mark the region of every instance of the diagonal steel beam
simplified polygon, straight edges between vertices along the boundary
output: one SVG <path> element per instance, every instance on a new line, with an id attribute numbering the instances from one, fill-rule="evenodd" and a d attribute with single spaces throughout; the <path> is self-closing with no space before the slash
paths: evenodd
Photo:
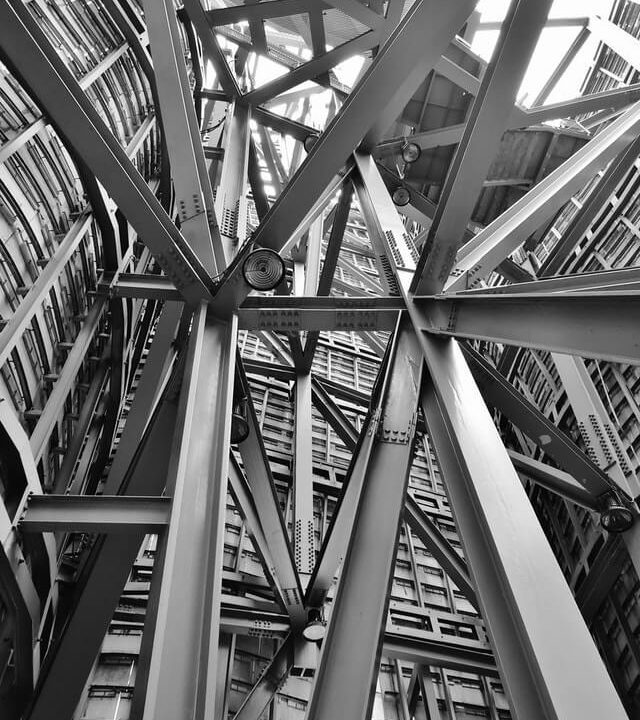
<path id="1" fill-rule="evenodd" d="M 47 654 L 43 663 L 31 706 L 26 716 L 30 720 L 49 720 L 52 716 L 69 719 L 73 715 L 127 579 L 144 537 L 144 533 L 100 536 L 92 549 L 79 578 L 70 613 L 60 637 Z M 175 386 L 170 386 L 150 420 L 123 481 L 122 488 L 124 494 L 139 495 L 156 495 L 161 493 L 165 483 L 171 443 L 170 439 L 175 425 L 176 407 Z M 62 686 L 66 692 L 59 692 Z"/>
<path id="2" fill-rule="evenodd" d="M 113 198 L 141 238 L 149 247 L 188 301 L 193 302 L 209 297 L 210 277 L 159 203 L 146 183 L 129 160 L 124 150 L 106 127 L 95 109 L 51 45 L 26 6 L 12 4 L 4 0 L 0 4 L 0 44 L 3 56 L 46 112 L 57 130 L 83 159 Z"/>
<path id="3" fill-rule="evenodd" d="M 243 101 L 253 106 L 261 105 L 304 82 L 311 80 L 326 72 L 348 58 L 371 49 L 379 43 L 379 34 L 374 31 L 369 31 L 332 49 L 323 54 L 318 56 L 283 75 L 251 91 L 243 96 Z"/>
<path id="4" fill-rule="evenodd" d="M 636 137 L 640 124 L 640 101 L 632 107 L 567 160 L 557 169 L 541 181 L 522 198 L 475 236 L 467 245 L 464 256 L 455 266 L 453 276 L 445 286 L 445 290 L 452 291 L 465 289 L 484 277 L 522 244 L 526 238 L 564 205 L 578 189 L 599 170 L 622 152 Z"/>
<path id="5" fill-rule="evenodd" d="M 418 0 L 404 17 L 361 80 L 343 104 L 339 112 L 323 133 L 254 234 L 253 239 L 256 244 L 280 251 L 287 243 L 310 209 L 357 146 L 374 147 L 397 116 L 397 108 L 407 101 L 447 47 L 454 34 L 463 24 L 475 5 L 474 0 L 464 0 L 443 10 L 435 0 Z M 221 306 L 237 306 L 248 292 L 248 288 L 237 282 L 241 274 L 239 263 L 231 268 L 218 289 L 216 303 Z"/>
<path id="6" fill-rule="evenodd" d="M 312 378 L 311 386 L 313 403 L 320 412 L 323 417 L 349 450 L 354 450 L 358 442 L 358 433 L 327 391 L 316 378 Z"/>
<path id="7" fill-rule="evenodd" d="M 456 252 L 462 243 L 467 225 L 491 164 L 496 154 L 513 108 L 515 98 L 546 20 L 552 0 L 513 0 L 504 22 L 499 40 L 491 60 L 484 74 L 478 94 L 470 111 L 463 135 L 447 175 L 429 233 L 416 270 L 416 277 L 410 289 L 418 294 L 435 294 L 442 289 L 455 262 Z"/>
<path id="8" fill-rule="evenodd" d="M 408 493 L 406 497 L 404 514 L 407 523 L 411 529 L 417 536 L 473 606 L 477 608 L 478 604 L 474 587 L 470 577 L 466 562 L 460 556 L 435 524 L 423 511 L 415 499 Z"/>
<path id="9" fill-rule="evenodd" d="M 604 172 L 593 190 L 583 202 L 581 207 L 574 216 L 542 266 L 540 275 L 547 276 L 560 272 L 562 265 L 585 235 L 590 226 L 599 214 L 606 211 L 608 200 L 636 162 L 640 153 L 640 137 L 635 139 L 615 158 Z"/>
<path id="10" fill-rule="evenodd" d="M 242 368 L 242 362 L 238 361 L 239 374 L 243 391 L 248 400 L 248 419 L 250 431 L 249 436 L 239 447 L 245 472 L 256 506 L 260 508 L 260 520 L 269 545 L 274 563 L 273 571 L 279 581 L 293 629 L 300 629 L 306 621 L 306 613 L 303 606 L 301 585 L 294 561 L 293 554 L 270 468 L 258 420 L 251 399 L 250 386 Z"/>
<path id="11" fill-rule="evenodd" d="M 238 97 L 241 93 L 237 80 L 230 68 L 224 55 L 221 50 L 216 38 L 213 26 L 210 22 L 203 8 L 200 0 L 183 0 L 184 12 L 194 27 L 201 41 L 205 57 L 215 66 L 217 79 L 224 91 L 232 98 Z"/>
<path id="12" fill-rule="evenodd" d="M 616 486 L 601 469 L 564 433 L 530 402 L 495 368 L 479 353 L 467 344 L 461 344 L 461 349 L 469 365 L 471 372 L 487 403 L 499 410 L 516 426 L 541 447 L 558 465 L 562 467 L 581 484 L 591 496 L 598 497 L 607 493 Z"/>
<path id="13" fill-rule="evenodd" d="M 317 0 L 270 0 L 266 2 L 254 2 L 218 8 L 206 11 L 206 15 L 212 26 L 229 25 L 245 21 L 257 21 L 294 15 L 310 12 L 317 5 L 325 5 Z"/>
<path id="14" fill-rule="evenodd" d="M 225 267 L 224 254 L 213 203 L 213 195 L 205 161 L 201 138 L 184 60 L 184 52 L 179 36 L 174 6 L 165 0 L 144 0 L 145 18 L 150 40 L 164 137 L 166 138 L 181 230 L 186 241 L 209 273 L 214 276 Z"/>
<path id="15" fill-rule="evenodd" d="M 244 518 L 249 535 L 260 558 L 265 576 L 282 608 L 286 608 L 283 592 L 277 577 L 273 570 L 275 564 L 272 558 L 270 547 L 260 519 L 260 513 L 257 507 L 249 485 L 243 471 L 233 453 L 231 452 L 229 470 L 229 489 L 235 501 L 239 511 Z"/>
<path id="16" fill-rule="evenodd" d="M 416 338 L 407 319 L 398 323 L 396 349 L 390 360 L 388 382 L 382 391 L 379 412 L 379 424 L 366 470 L 332 609 L 308 708 L 308 720 L 317 720 L 331 717 L 368 718 L 372 709 L 390 596 L 389 590 L 396 556 L 396 548 L 412 456 L 417 408 L 420 394 L 422 359 Z"/>
<path id="17" fill-rule="evenodd" d="M 508 454 L 518 472 L 535 483 L 592 511 L 597 511 L 602 509 L 597 497 L 587 491 L 583 485 L 575 480 L 571 475 L 549 465 L 512 450 L 508 450 Z"/>
<path id="18" fill-rule="evenodd" d="M 421 334 L 419 338 L 431 379 L 426 385 L 422 405 L 475 586 L 481 609 L 511 705 L 519 720 L 580 720 L 585 717 L 624 718 L 626 714 L 530 503 L 519 480 L 456 342 Z M 544 609 L 554 608 L 551 614 Z"/>
<path id="19" fill-rule="evenodd" d="M 283 685 L 293 664 L 294 639 L 293 635 L 288 635 L 281 645 L 271 661 L 267 666 L 258 680 L 247 696 L 234 716 L 232 720 L 258 720 L 273 697 Z"/>

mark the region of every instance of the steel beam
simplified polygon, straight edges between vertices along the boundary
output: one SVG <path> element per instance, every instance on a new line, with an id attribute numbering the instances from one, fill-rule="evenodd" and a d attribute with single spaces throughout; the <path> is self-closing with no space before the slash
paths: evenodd
<path id="1" fill-rule="evenodd" d="M 229 488 L 240 513 L 244 519 L 248 533 L 260 558 L 266 578 L 271 586 L 278 601 L 283 609 L 286 607 L 284 596 L 279 580 L 274 570 L 275 566 L 267 538 L 260 519 L 260 515 L 247 480 L 235 456 L 231 452 L 229 468 Z"/>
<path id="2" fill-rule="evenodd" d="M 478 385 L 487 403 L 499 410 L 516 426 L 521 430 L 583 486 L 591 496 L 598 497 L 607 494 L 615 486 L 605 473 L 535 406 L 530 402 L 486 359 L 469 345 L 463 344 L 461 349 L 469 365 L 475 381 Z"/>
<path id="3" fill-rule="evenodd" d="M 353 185 L 348 179 L 343 186 L 340 197 L 337 203 L 321 271 L 316 290 L 318 296 L 329 296 L 344 234 L 350 211 L 353 192 Z M 303 369 L 310 370 L 319 338 L 319 333 L 308 333 L 304 346 Z"/>
<path id="4" fill-rule="evenodd" d="M 139 534 L 143 532 L 157 533 L 166 528 L 170 506 L 169 498 L 161 497 L 109 496 L 35 495 L 29 499 L 24 514 L 19 523 L 19 528 L 24 532 L 36 533 L 47 532 L 113 533 L 130 532 Z"/>
<path id="5" fill-rule="evenodd" d="M 607 211 L 607 203 L 621 182 L 637 161 L 640 150 L 640 138 L 636 138 L 615 158 L 604 172 L 595 187 L 583 202 L 581 207 L 573 217 L 541 268 L 541 275 L 548 276 L 560 272 L 563 264 L 583 238 L 591 225 L 599 214 Z"/>
<path id="6" fill-rule="evenodd" d="M 460 556 L 443 535 L 437 526 L 423 511 L 411 494 L 407 494 L 405 502 L 405 519 L 409 526 L 460 590 L 474 607 L 478 608 L 478 602 L 473 584 L 470 578 L 466 562 Z"/>
<path id="7" fill-rule="evenodd" d="M 377 45 L 379 41 L 379 33 L 372 30 L 347 41 L 327 52 L 312 59 L 244 95 L 242 101 L 254 106 L 261 105 L 304 82 L 312 80 L 350 57 L 359 53 L 364 53 Z"/>
<path id="8" fill-rule="evenodd" d="M 621 27 L 616 25 L 610 21 L 595 15 L 589 18 L 589 28 L 592 33 L 596 37 L 616 53 L 633 68 L 640 69 L 640 41 Z"/>
<path id="9" fill-rule="evenodd" d="M 533 106 L 537 106 L 542 105 L 554 89 L 590 35 L 590 31 L 587 25 L 589 19 L 585 19 L 585 24 L 579 31 L 569 47 L 546 81 L 533 102 Z M 550 23 L 548 19 L 546 27 L 550 27 Z"/>
<path id="10" fill-rule="evenodd" d="M 216 717 L 215 704 L 222 565 L 228 469 L 230 428 L 237 326 L 233 317 L 227 324 L 208 317 L 207 306 L 203 303 L 195 313 L 186 363 L 177 424 L 168 472 L 167 490 L 172 495 L 171 516 L 162 553 L 155 623 L 143 718 L 158 720 L 173 718 L 186 714 L 194 718 Z"/>
<path id="11" fill-rule="evenodd" d="M 327 391 L 317 379 L 312 377 L 311 384 L 312 399 L 313 403 L 320 412 L 323 417 L 349 450 L 354 450 L 358 441 L 358 433 L 343 413 Z"/>
<path id="12" fill-rule="evenodd" d="M 310 373 L 297 373 L 295 388 L 294 458 L 293 489 L 294 550 L 296 565 L 304 587 L 315 564 L 314 509 L 313 487 L 312 418 L 312 381 Z"/>
<path id="13" fill-rule="evenodd" d="M 48 652 L 41 670 L 30 709 L 26 716 L 30 720 L 50 720 L 52 714 L 59 718 L 72 718 L 98 652 L 145 534 L 143 530 L 139 534 L 127 533 L 99 537 L 93 547 L 80 575 L 70 613 L 61 635 Z M 175 423 L 175 388 L 170 386 L 151 418 L 147 429 L 139 443 L 132 463 L 122 481 L 121 493 L 147 496 L 161 493 L 165 483 L 170 451 L 170 439 Z M 66 692 L 59 692 L 62 686 Z"/>
<path id="14" fill-rule="evenodd" d="M 224 255 L 213 204 L 213 196 L 205 161 L 201 137 L 189 84 L 174 6 L 166 0 L 144 0 L 145 20 L 151 45 L 163 132 L 167 145 L 181 231 L 186 241 L 209 274 L 215 275 L 224 268 Z"/>
<path id="15" fill-rule="evenodd" d="M 91 215 L 84 214 L 75 221 L 50 259 L 14 312 L 0 332 L 0 366 L 4 365 L 32 319 L 63 271 L 66 265 L 84 238 L 87 231 L 91 225 Z"/>
<path id="16" fill-rule="evenodd" d="M 626 713 L 605 669 L 558 565 L 456 342 L 420 334 L 419 338 L 431 378 L 423 395 L 423 407 L 474 582 L 483 617 L 496 652 L 501 675 L 513 709 L 519 720 L 610 718 L 624 718 Z"/>
<path id="17" fill-rule="evenodd" d="M 363 331 L 392 330 L 395 326 L 398 314 L 404 306 L 403 298 L 378 298 L 314 297 L 274 296 L 267 305 L 264 298 L 248 298 L 238 312 L 240 327 L 247 329 L 288 332 L 303 330 L 317 331 L 328 330 L 358 330 Z"/>
<path id="18" fill-rule="evenodd" d="M 525 239 L 564 205 L 578 189 L 600 169 L 619 154 L 635 139 L 640 123 L 640 103 L 637 103 L 567 160 L 557 169 L 541 181 L 524 196 L 474 237 L 468 245 L 468 250 L 453 270 L 453 276 L 445 286 L 448 291 L 460 290 L 471 286 L 478 280 L 484 277 L 522 244 Z"/>
<path id="19" fill-rule="evenodd" d="M 385 656 L 427 666 L 445 667 L 460 671 L 497 677 L 498 673 L 494 659 L 488 650 L 480 650 L 475 647 L 466 646 L 462 643 L 447 643 L 439 639 L 435 639 L 418 630 L 409 633 L 401 627 L 388 624 L 383 639 L 383 652 Z M 440 716 L 436 716 L 433 720 L 440 720 Z"/>
<path id="20" fill-rule="evenodd" d="M 60 415 L 64 404 L 97 331 L 106 304 L 104 298 L 96 298 L 83 323 L 65 360 L 63 368 L 59 375 L 30 437 L 30 444 L 34 458 L 38 462 L 44 454 L 52 431 Z"/>
<path id="21" fill-rule="evenodd" d="M 236 78 L 229 66 L 225 57 L 220 48 L 215 35 L 214 28 L 207 16 L 200 0 L 184 0 L 183 4 L 185 14 L 193 25 L 203 46 L 204 55 L 215 67 L 217 79 L 223 89 L 232 99 L 240 96 L 240 89 Z"/>
<path id="22" fill-rule="evenodd" d="M 597 497 L 587 491 L 582 484 L 578 482 L 569 474 L 540 461 L 512 450 L 507 451 L 518 473 L 524 476 L 542 487 L 570 500 L 575 503 L 590 510 L 595 511 L 600 509 L 600 504 Z"/>
<path id="23" fill-rule="evenodd" d="M 187 300 L 194 302 L 209 297 L 209 276 L 138 172 L 129 160 L 124 150 L 105 126 L 98 113 L 53 48 L 26 6 L 12 4 L 4 0 L 0 5 L 0 41 L 4 57 L 47 113 L 60 135 L 66 139 L 108 191 L 142 239 L 148 245 L 168 275 L 172 278 Z"/>
<path id="24" fill-rule="evenodd" d="M 246 187 L 245 187 L 248 168 L 251 110 L 247 105 L 236 102 L 227 111 L 225 123 L 225 140 L 224 144 L 225 154 L 220 182 L 216 195 L 216 210 L 221 224 L 220 229 L 224 244 L 225 266 L 235 254 L 237 246 L 243 244 L 246 238 L 247 218 Z"/>
<path id="25" fill-rule="evenodd" d="M 273 697 L 282 686 L 293 664 L 294 638 L 290 634 L 282 643 L 271 661 L 267 666 L 258 680 L 247 696 L 234 716 L 232 720 L 258 720 Z"/>
<path id="26" fill-rule="evenodd" d="M 479 91 L 469 114 L 460 144 L 452 161 L 417 269 L 412 288 L 417 294 L 435 294 L 442 289 L 455 262 L 456 253 L 462 242 L 466 228 L 481 189 L 496 154 L 513 108 L 513 103 L 546 20 L 552 1 L 513 0 L 503 24 L 500 37 L 491 60 L 483 76 Z"/>
<path id="27" fill-rule="evenodd" d="M 377 435 L 365 476 L 334 601 L 308 708 L 308 720 L 333 717 L 369 718 L 375 692 L 375 679 L 378 673 L 398 536 L 413 448 L 417 406 L 420 391 L 422 362 L 415 336 L 405 323 L 399 323 L 396 349 L 391 366 L 389 381 L 383 396 Z"/>
<path id="28" fill-rule="evenodd" d="M 583 272 L 575 274 L 544 277 L 534 280 L 472 290 L 462 291 L 455 296 L 497 294 L 524 294 L 545 296 L 556 293 L 560 296 L 566 293 L 580 292 L 615 291 L 636 291 L 640 289 L 640 268 L 632 267 L 620 269 L 591 272 Z"/>
<path id="29" fill-rule="evenodd" d="M 631 290 L 609 291 L 603 290 L 598 292 L 578 292 L 543 296 L 535 294 L 478 295 L 461 297 L 416 301 L 425 313 L 426 329 L 430 332 L 462 338 L 479 339 L 623 363 L 640 364 L 640 340 L 637 335 L 634 317 L 640 309 L 640 292 Z"/>
<path id="30" fill-rule="evenodd" d="M 250 431 L 249 436 L 239 447 L 247 479 L 256 505 L 260 510 L 260 520 L 268 542 L 274 562 L 273 572 L 279 580 L 288 613 L 291 619 L 292 629 L 299 630 L 306 621 L 306 612 L 303 606 L 302 590 L 283 516 L 281 511 L 258 420 L 251 400 L 249 384 L 239 362 L 242 386 L 248 401 L 248 418 Z"/>
<path id="31" fill-rule="evenodd" d="M 256 244 L 279 251 L 283 249 L 309 210 L 356 147 L 362 143 L 365 148 L 372 148 L 396 118 L 398 108 L 409 99 L 429 70 L 433 68 L 456 32 L 462 25 L 474 7 L 474 0 L 465 0 L 443 10 L 435 0 L 420 0 L 411 7 L 359 83 L 343 104 L 339 112 L 323 133 L 254 234 L 253 239 Z M 240 274 L 240 266 L 234 266 L 225 278 L 217 294 L 219 304 L 238 305 L 248 292 L 247 286 L 235 285 Z"/>
<path id="32" fill-rule="evenodd" d="M 254 2 L 219 8 L 212 10 L 206 11 L 206 16 L 213 27 L 235 24 L 244 21 L 257 21 L 294 15 L 310 12 L 316 4 L 325 5 L 317 0 L 271 0 L 267 2 Z"/>
<path id="33" fill-rule="evenodd" d="M 523 126 L 535 125 L 545 121 L 560 118 L 570 118 L 604 109 L 620 109 L 630 105 L 640 99 L 640 82 L 635 84 L 620 88 L 586 95 L 576 98 L 542 106 L 535 106 L 524 111 L 523 118 L 526 122 Z"/>

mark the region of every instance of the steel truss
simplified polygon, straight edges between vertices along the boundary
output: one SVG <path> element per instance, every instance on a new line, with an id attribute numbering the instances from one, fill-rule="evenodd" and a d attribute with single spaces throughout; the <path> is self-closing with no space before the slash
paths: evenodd
<path id="1" fill-rule="evenodd" d="M 418 0 L 405 12 L 401 0 L 382 2 L 277 0 L 205 10 L 197 0 L 187 0 L 178 13 L 170 0 L 145 0 L 146 28 L 141 34 L 115 3 L 104 3 L 151 77 L 174 191 L 174 206 L 161 204 L 88 98 L 59 55 L 25 4 L 0 0 L 1 55 L 95 182 L 94 212 L 115 238 L 115 205 L 148 251 L 134 268 L 131 249 L 110 254 L 80 330 L 30 435 L 31 466 L 46 454 L 59 413 L 110 307 L 110 390 L 118 413 L 127 392 L 117 384 L 123 357 L 140 359 L 142 351 L 123 330 L 126 312 L 145 325 L 149 349 L 138 384 L 129 387 L 128 416 L 98 496 L 74 470 L 83 456 L 106 373 L 96 382 L 71 454 L 50 496 L 35 483 L 11 526 L 18 537 L 43 538 L 63 549 L 70 533 L 96 534 L 75 578 L 74 600 L 41 664 L 23 665 L 36 639 L 29 631 L 24 589 L 7 584 L 21 648 L 22 698 L 12 717 L 72 719 L 144 536 L 159 535 L 131 714 L 146 720 L 226 718 L 237 638 L 258 636 L 273 641 L 273 653 L 235 714 L 236 720 L 257 720 L 290 677 L 314 675 L 306 718 L 370 718 L 381 657 L 393 657 L 405 718 L 422 697 L 424 716 L 436 720 L 438 703 L 424 669 L 430 666 L 500 677 L 517 720 L 612 720 L 627 716 L 522 487 L 522 477 L 597 513 L 611 497 L 637 517 L 638 486 L 581 358 L 640 365 L 638 272 L 631 269 L 496 284 L 512 254 L 598 172 L 607 169 L 596 191 L 602 200 L 636 157 L 640 109 L 637 86 L 547 107 L 521 108 L 514 101 L 551 3 L 513 0 L 491 63 L 479 63 L 456 36 L 474 11 L 475 1 Z M 469 230 L 472 210 L 506 130 L 605 109 L 620 115 L 477 234 Z M 390 129 L 418 90 L 436 71 L 474 93 L 466 122 L 413 137 L 423 152 L 440 145 L 458 145 L 437 207 L 382 162 L 405 143 Z M 400 625 L 390 588 L 400 533 L 419 539 L 479 613 L 489 635 L 454 639 L 426 626 L 423 607 L 414 614 L 423 627 L 410 633 Z M 592 424 L 595 455 L 583 452 L 502 375 L 479 343 L 500 343 L 551 352 L 577 417 Z M 251 392 L 255 374 L 290 382 L 295 394 L 291 521 L 282 506 L 263 434 L 264 412 Z M 379 374 L 370 397 L 323 381 L 314 362 L 323 331 L 356 332 L 379 358 Z M 313 411 L 323 417 L 352 456 L 344 482 L 329 487 L 337 502 L 331 522 L 317 540 L 314 532 Z M 80 215 L 0 333 L 0 361 L 5 362 L 80 242 L 92 218 Z M 408 482 L 417 445 L 427 441 L 433 447 L 461 540 L 464 558 L 427 514 Z M 263 569 L 259 580 L 223 568 L 227 490 L 241 516 Z M 267 296 L 253 293 L 241 270 L 249 252 L 260 247 L 281 253 L 291 277 Z M 506 449 L 486 405 L 496 408 L 560 467 Z M 333 103 L 323 130 L 312 129 L 306 80 L 330 90 Z M 270 38 L 293 35 L 301 16 L 308 25 L 310 60 L 278 49 Z M 243 331 L 258 333 L 279 363 L 260 363 L 235 351 Z M 331 69 L 355 52 L 368 55 L 354 88 L 343 88 Z M 355 31 L 338 45 L 318 7 L 343 13 Z M 557 252 L 570 253 L 596 208 L 586 203 Z M 244 399 L 249 439 L 232 447 L 231 426 L 238 399 Z M 256 57 L 275 59 L 289 71 L 257 86 Z M 587 27 L 626 52 L 638 49 L 607 25 L 596 21 Z M 635 566 L 640 567 L 637 522 L 623 539 Z M 373 269 L 364 273 L 346 255 L 353 246 L 364 249 Z M 322 644 L 305 640 L 310 621 L 327 625 Z M 391 199 L 400 186 L 410 189 L 406 211 Z M 0 578 L 21 559 L 1 553 Z M 360 405 L 361 429 L 341 409 Z M 237 43 L 232 64 L 227 59 L 221 37 Z M 402 665 L 416 668 L 406 697 Z M 584 29 L 561 65 L 566 68 L 583 40 Z M 215 31 L 245 20 L 250 30 Z M 540 106 L 558 78 L 555 72 L 537 102 Z M 190 68 L 185 64 L 185 36 L 190 50 Z M 195 104 L 189 74 L 196 76 Z"/>

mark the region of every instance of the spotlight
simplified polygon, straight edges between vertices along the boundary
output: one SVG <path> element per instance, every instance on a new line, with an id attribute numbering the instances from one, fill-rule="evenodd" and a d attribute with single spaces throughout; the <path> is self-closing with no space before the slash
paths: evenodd
<path id="1" fill-rule="evenodd" d="M 308 619 L 307 623 L 303 629 L 302 634 L 305 639 L 311 642 L 319 642 L 324 638 L 326 631 L 326 624 L 323 620 L 320 610 L 316 609 L 310 609 L 308 613 Z"/>
<path id="2" fill-rule="evenodd" d="M 231 444 L 236 444 L 244 442 L 249 437 L 248 409 L 247 404 L 247 397 L 242 397 L 235 404 L 232 412 L 230 440 Z"/>
<path id="3" fill-rule="evenodd" d="M 303 146 L 306 152 L 309 153 L 319 139 L 319 135 L 315 134 L 308 134 L 303 141 Z"/>
<path id="4" fill-rule="evenodd" d="M 245 280 L 253 289 L 261 291 L 271 290 L 278 286 L 285 274 L 285 266 L 283 261 L 279 254 L 272 250 L 267 248 L 260 248 L 250 253 L 246 258 L 243 264 L 243 275 Z"/>
<path id="5" fill-rule="evenodd" d="M 406 142 L 401 149 L 401 153 L 403 161 L 408 164 L 416 162 L 420 158 L 421 154 L 421 150 L 420 146 L 413 142 Z"/>
<path id="6" fill-rule="evenodd" d="M 602 527 L 610 533 L 617 534 L 622 533 L 630 529 L 634 521 L 633 513 L 626 507 L 613 495 L 609 495 L 604 501 L 604 506 L 600 516 L 600 523 Z"/>
<path id="7" fill-rule="evenodd" d="M 400 186 L 394 190 L 392 195 L 392 199 L 395 205 L 400 207 L 405 206 L 410 203 L 411 196 L 409 191 L 405 186 Z"/>

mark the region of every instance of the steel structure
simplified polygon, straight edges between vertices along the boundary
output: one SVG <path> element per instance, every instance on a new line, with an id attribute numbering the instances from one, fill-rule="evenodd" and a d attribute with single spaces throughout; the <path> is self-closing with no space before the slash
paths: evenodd
<path id="1" fill-rule="evenodd" d="M 468 41 L 483 24 L 472 0 L 441 4 L 435 0 L 279 0 L 201 4 L 199 0 L 79 0 L 68 2 L 0 0 L 0 595 L 0 716 L 12 720 L 314 719 L 437 720 L 473 717 L 566 720 L 637 717 L 640 705 L 638 468 L 640 342 L 632 308 L 638 306 L 637 192 L 640 146 L 639 7 L 616 1 L 610 18 L 548 19 L 552 0 L 511 0 L 489 63 L 472 53 Z M 540 34 L 558 25 L 575 32 L 566 54 L 529 109 L 516 99 Z M 592 34 L 602 43 L 582 97 L 546 105 L 554 87 Z M 270 292 L 255 292 L 245 278 L 244 261 L 259 247 L 281 254 L 287 274 Z M 357 54 L 363 63 L 353 83 L 344 84 L 338 65 Z M 598 527 L 623 523 L 616 535 Z"/>

